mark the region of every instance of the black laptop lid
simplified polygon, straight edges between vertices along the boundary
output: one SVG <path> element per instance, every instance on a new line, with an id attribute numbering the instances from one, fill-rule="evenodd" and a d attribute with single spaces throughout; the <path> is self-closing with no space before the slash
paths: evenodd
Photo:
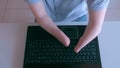
<path id="1" fill-rule="evenodd" d="M 98 41 L 97 37 L 85 47 L 77 54 L 76 54 L 73 50 L 79 39 L 83 34 L 86 27 L 87 26 L 57 26 L 71 39 L 71 43 L 69 47 L 64 47 L 57 39 L 52 36 L 47 32 L 39 26 L 29 26 L 28 29 L 27 34 L 26 45 L 24 59 L 24 63 L 23 68 L 101 68 L 100 54 L 99 51 Z M 56 42 L 55 43 L 55 44 L 52 43 Z M 46 44 L 43 44 L 44 43 Z"/>

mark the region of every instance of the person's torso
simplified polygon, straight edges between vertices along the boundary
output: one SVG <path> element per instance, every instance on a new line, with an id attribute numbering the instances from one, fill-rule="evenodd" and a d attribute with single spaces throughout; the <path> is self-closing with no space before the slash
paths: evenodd
<path id="1" fill-rule="evenodd" d="M 85 0 L 43 0 L 47 11 L 50 16 L 52 17 L 53 21 L 71 21 L 77 19 L 77 18 L 82 16 L 86 14 L 87 13 L 86 8 L 87 6 Z"/>

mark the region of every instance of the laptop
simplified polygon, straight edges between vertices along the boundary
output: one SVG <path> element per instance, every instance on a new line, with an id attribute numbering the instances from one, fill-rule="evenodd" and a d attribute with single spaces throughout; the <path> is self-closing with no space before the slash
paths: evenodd
<path id="1" fill-rule="evenodd" d="M 78 53 L 75 53 L 73 50 L 79 39 L 83 34 L 86 27 L 85 25 L 77 25 L 79 26 L 74 25 L 70 26 L 72 25 L 66 26 L 68 25 L 64 25 L 62 26 L 58 26 L 71 40 L 70 46 L 66 47 L 59 42 L 56 38 L 51 35 L 39 26 L 28 26 L 26 39 L 26 43 L 24 57 L 23 68 L 102 68 L 101 63 L 99 48 L 98 39 L 97 37 L 93 40 Z"/>

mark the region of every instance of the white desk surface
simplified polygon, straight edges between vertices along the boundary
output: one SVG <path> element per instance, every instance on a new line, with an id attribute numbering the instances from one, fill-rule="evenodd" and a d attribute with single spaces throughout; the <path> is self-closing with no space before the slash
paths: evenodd
<path id="1" fill-rule="evenodd" d="M 22 68 L 23 64 L 24 52 L 26 37 L 27 27 L 29 25 L 36 25 L 36 23 L 23 23 L 25 24 L 17 23 L 0 23 L 0 68 Z M 120 52 L 119 54 L 120 50 L 120 21 L 110 21 L 108 22 L 104 22 L 102 31 L 101 32 L 98 37 L 99 38 L 100 52 L 101 57 L 102 65 L 103 68 L 120 68 Z M 71 25 L 75 25 L 79 24 L 80 25 L 84 25 L 84 23 L 78 22 L 69 23 L 65 23 L 61 22 L 63 23 L 58 22 L 57 24 L 61 25 L 65 24 L 65 25 L 69 24 Z"/>

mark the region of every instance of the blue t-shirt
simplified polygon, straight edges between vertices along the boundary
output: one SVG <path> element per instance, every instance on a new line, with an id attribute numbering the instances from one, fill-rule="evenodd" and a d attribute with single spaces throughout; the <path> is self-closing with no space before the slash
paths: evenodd
<path id="1" fill-rule="evenodd" d="M 72 21 L 87 14 L 87 8 L 97 11 L 96 10 L 104 9 L 102 8 L 107 8 L 109 1 L 110 0 L 26 0 L 27 2 L 31 4 L 35 4 L 39 2 L 43 1 L 44 4 L 47 12 L 49 16 L 54 20 L 52 21 Z"/>

